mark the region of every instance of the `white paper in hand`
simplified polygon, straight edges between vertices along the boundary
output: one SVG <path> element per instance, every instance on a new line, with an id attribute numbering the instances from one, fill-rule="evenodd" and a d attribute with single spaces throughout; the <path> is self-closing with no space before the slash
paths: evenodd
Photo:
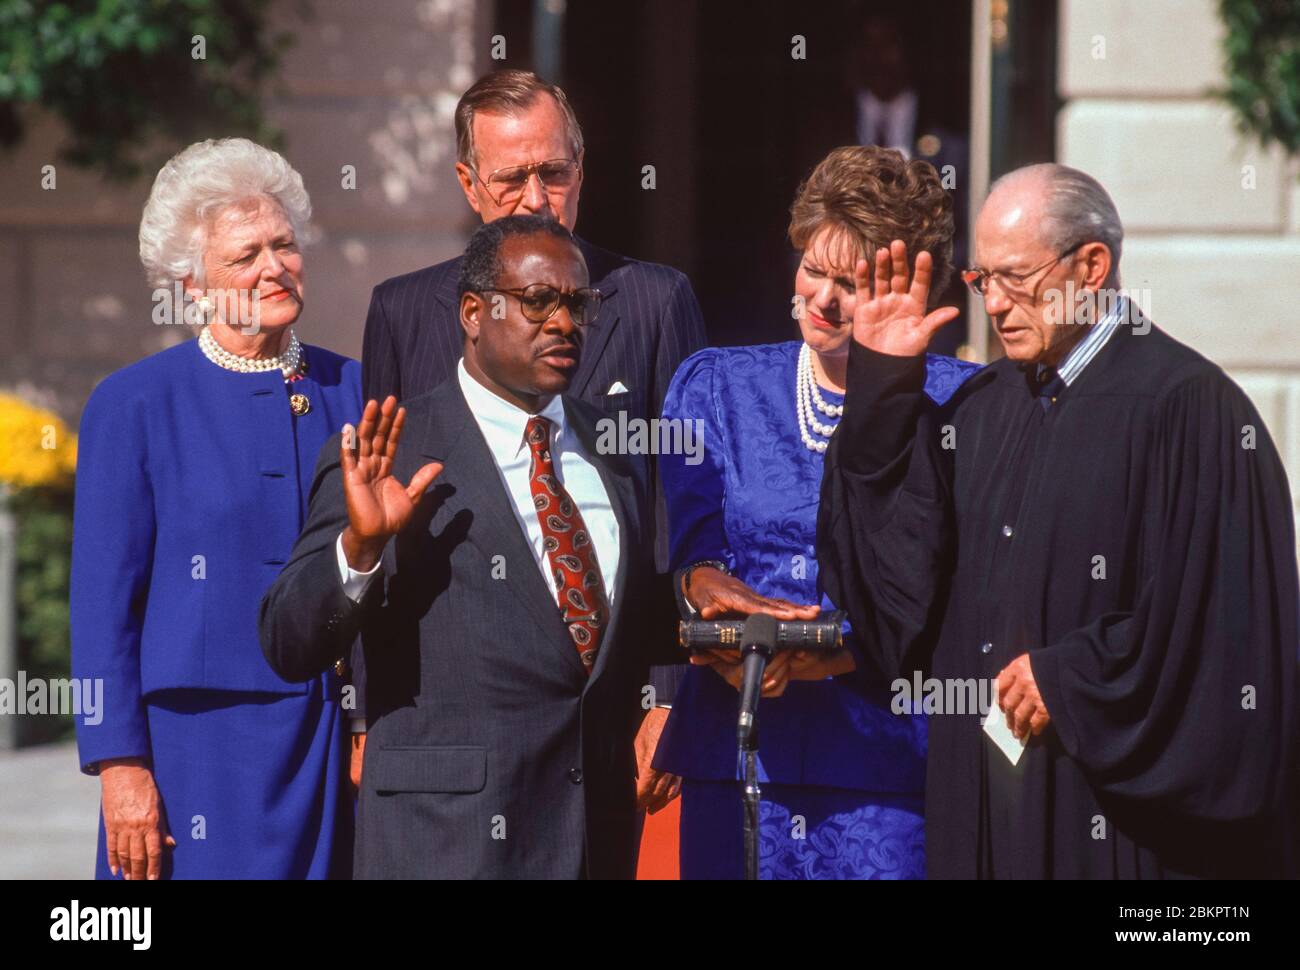
<path id="1" fill-rule="evenodd" d="M 1017 764 L 1023 753 L 1027 741 L 1018 739 L 1007 724 L 1005 713 L 995 704 L 990 710 L 983 723 L 983 730 L 1014 766 Z"/>

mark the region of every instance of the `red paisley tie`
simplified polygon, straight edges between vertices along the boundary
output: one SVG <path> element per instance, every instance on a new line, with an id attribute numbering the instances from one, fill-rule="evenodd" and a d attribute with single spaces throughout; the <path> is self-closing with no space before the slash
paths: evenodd
<path id="1" fill-rule="evenodd" d="M 594 545 L 578 508 L 556 475 L 549 448 L 551 421 L 545 417 L 532 416 L 526 425 L 525 438 L 532 455 L 530 487 L 543 536 L 543 543 L 555 580 L 562 615 L 588 674 L 592 671 L 609 613 L 607 596 Z"/>

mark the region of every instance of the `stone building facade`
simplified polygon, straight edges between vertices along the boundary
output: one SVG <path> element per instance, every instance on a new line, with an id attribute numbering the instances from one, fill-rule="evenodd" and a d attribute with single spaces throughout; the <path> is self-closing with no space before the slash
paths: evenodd
<path id="1" fill-rule="evenodd" d="M 486 57 L 491 5 L 467 0 L 312 0 L 309 10 L 293 2 L 273 6 L 274 28 L 296 34 L 266 108 L 269 118 L 286 134 L 285 155 L 301 173 L 312 198 L 318 239 L 305 251 L 306 307 L 297 329 L 300 338 L 358 358 L 371 287 L 384 279 L 460 253 L 473 220 L 454 177 L 453 109 L 460 93 L 475 79 Z M 122 187 L 56 160 L 61 131 L 51 118 L 35 116 L 31 132 L 14 154 L 0 158 L 0 371 L 0 384 L 54 407 L 74 424 L 93 385 L 109 372 L 184 338 L 179 327 L 153 324 L 151 296 L 137 254 L 138 223 L 152 176 Z M 42 189 L 42 168 L 55 164 L 55 189 Z M 345 188 L 346 165 L 355 169 L 355 188 Z"/>
<path id="2" fill-rule="evenodd" d="M 1300 166 L 1238 134 L 1230 111 L 1213 93 L 1226 86 L 1221 42 L 1223 31 L 1214 0 L 1062 0 L 1058 44 L 1058 91 L 1066 103 L 1058 116 L 1058 160 L 1092 173 L 1110 190 L 1126 227 L 1121 280 L 1160 327 L 1222 365 L 1252 398 L 1266 423 L 1286 465 L 1296 509 L 1300 507 Z"/>

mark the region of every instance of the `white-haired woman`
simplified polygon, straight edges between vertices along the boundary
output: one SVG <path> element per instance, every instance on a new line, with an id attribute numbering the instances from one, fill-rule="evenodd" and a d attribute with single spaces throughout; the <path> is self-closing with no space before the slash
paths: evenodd
<path id="1" fill-rule="evenodd" d="M 96 387 L 82 415 L 77 479 L 71 605 L 74 674 L 103 680 L 103 715 L 77 721 L 82 769 L 102 779 L 102 806 L 97 869 L 100 878 L 323 878 L 348 874 L 351 812 L 340 682 L 333 670 L 303 685 L 284 682 L 271 671 L 258 644 L 257 617 L 260 598 L 280 570 L 303 523 L 317 454 L 334 429 L 360 418 L 359 364 L 297 340 L 293 329 L 305 305 L 300 241 L 312 209 L 300 175 L 278 154 L 242 138 L 195 143 L 168 161 L 156 178 L 140 224 L 140 253 L 159 308 L 203 326 L 198 337 L 113 373 Z"/>

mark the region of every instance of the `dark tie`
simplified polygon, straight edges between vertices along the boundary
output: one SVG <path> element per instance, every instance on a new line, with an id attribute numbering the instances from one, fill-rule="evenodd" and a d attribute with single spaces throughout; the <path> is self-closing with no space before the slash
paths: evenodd
<path id="1" fill-rule="evenodd" d="M 556 475 L 549 447 L 551 423 L 546 417 L 532 416 L 527 424 L 524 436 L 532 455 L 530 487 L 543 536 L 543 543 L 557 586 L 559 608 L 588 675 L 593 669 L 605 625 L 609 616 L 607 596 L 594 545 L 578 508 Z"/>
<path id="2" fill-rule="evenodd" d="M 1035 394 L 1044 411 L 1048 411 L 1067 386 L 1054 367 L 1038 364 L 1030 381 L 1031 393 Z"/>
<path id="3" fill-rule="evenodd" d="M 894 147 L 889 144 L 888 117 L 882 113 L 876 122 L 875 129 L 874 143 L 877 147 L 886 148 Z"/>

